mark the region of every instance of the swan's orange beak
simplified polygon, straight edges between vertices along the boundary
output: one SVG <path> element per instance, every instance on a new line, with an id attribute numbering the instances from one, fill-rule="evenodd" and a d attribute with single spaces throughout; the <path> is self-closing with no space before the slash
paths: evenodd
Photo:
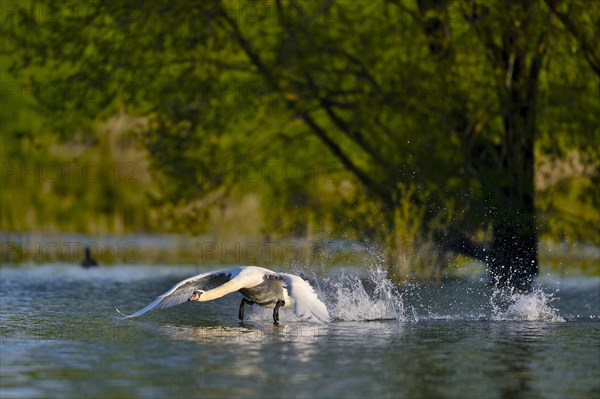
<path id="1" fill-rule="evenodd" d="M 199 301 L 200 297 L 200 293 L 196 291 L 195 291 L 192 296 L 187 300 L 190 301 Z"/>

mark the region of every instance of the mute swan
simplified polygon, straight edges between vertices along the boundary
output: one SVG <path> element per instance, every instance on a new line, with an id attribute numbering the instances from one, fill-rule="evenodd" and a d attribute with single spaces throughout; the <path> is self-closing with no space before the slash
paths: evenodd
<path id="1" fill-rule="evenodd" d="M 201 302 L 213 300 L 234 292 L 240 292 L 244 297 L 239 306 L 239 319 L 243 322 L 245 305 L 257 304 L 261 306 L 274 309 L 273 314 L 274 324 L 279 325 L 279 308 L 293 308 L 296 316 L 321 322 L 330 322 L 330 316 L 324 303 L 319 300 L 310 284 L 298 276 L 290 274 L 274 272 L 264 268 L 253 266 L 243 266 L 200 274 L 179 282 L 144 308 L 128 316 L 117 309 L 118 313 L 127 318 L 137 317 L 153 309 L 167 308 L 190 301 Z"/>

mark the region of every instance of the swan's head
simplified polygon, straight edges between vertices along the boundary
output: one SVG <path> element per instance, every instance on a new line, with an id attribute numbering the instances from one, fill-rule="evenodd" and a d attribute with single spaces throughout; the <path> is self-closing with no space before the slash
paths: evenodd
<path id="1" fill-rule="evenodd" d="M 188 300 L 189 301 L 200 301 L 200 299 L 201 295 L 206 291 L 200 290 L 195 290 L 192 295 Z"/>

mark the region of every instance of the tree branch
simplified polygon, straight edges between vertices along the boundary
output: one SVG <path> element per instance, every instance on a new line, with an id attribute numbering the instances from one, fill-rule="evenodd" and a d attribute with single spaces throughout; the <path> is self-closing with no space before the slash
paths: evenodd
<path id="1" fill-rule="evenodd" d="M 373 190 L 387 206 L 393 204 L 392 196 L 389 191 L 379 184 L 355 164 L 335 141 L 329 137 L 323 128 L 319 126 L 308 112 L 299 110 L 296 101 L 290 100 L 283 97 L 284 100 L 291 109 L 297 111 L 299 116 L 312 130 L 317 136 L 343 164 L 348 170 L 352 173 L 367 187 Z M 275 76 L 262 60 L 258 53 L 254 51 L 248 40 L 244 37 L 235 21 L 228 16 L 224 9 L 220 8 L 220 14 L 230 27 L 237 42 L 260 73 L 275 90 L 281 92 L 280 85 Z"/>
<path id="2" fill-rule="evenodd" d="M 354 164 L 345 154 L 342 150 L 325 132 L 314 120 L 308 113 L 301 113 L 300 116 L 305 122 L 330 149 L 340 160 L 345 167 L 349 170 L 367 187 L 375 191 L 378 195 L 386 204 L 391 206 L 393 203 L 393 199 L 389 191 L 377 183 L 368 175 Z"/>
<path id="3" fill-rule="evenodd" d="M 476 259 L 483 262 L 487 262 L 489 257 L 486 246 L 475 242 L 470 239 L 462 232 L 457 229 L 451 229 L 445 236 L 440 233 L 434 235 L 434 240 L 440 244 L 444 249 Z"/>
<path id="4" fill-rule="evenodd" d="M 561 10 L 560 1 L 556 0 L 544 0 L 554 15 L 556 15 L 569 32 L 573 35 L 580 45 L 583 50 L 586 59 L 593 70 L 600 76 L 600 54 L 597 53 L 598 45 L 594 45 L 585 38 L 583 33 L 576 21 L 572 20 L 569 15 Z"/>

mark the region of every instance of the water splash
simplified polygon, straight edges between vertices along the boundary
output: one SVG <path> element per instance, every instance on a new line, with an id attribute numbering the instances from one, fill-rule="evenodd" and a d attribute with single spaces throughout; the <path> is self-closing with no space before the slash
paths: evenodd
<path id="1" fill-rule="evenodd" d="M 399 288 L 389 279 L 384 268 L 380 266 L 372 266 L 365 277 L 342 272 L 326 278 L 320 278 L 312 271 L 294 271 L 310 281 L 319 297 L 326 304 L 333 321 L 359 321 L 392 320 L 416 322 L 424 320 L 473 320 L 562 322 L 566 321 L 552 304 L 557 299 L 556 292 L 550 293 L 539 287 L 529 293 L 524 293 L 496 288 L 480 282 L 457 281 L 446 286 L 435 286 L 407 285 Z M 268 320 L 272 311 L 268 309 L 255 309 L 251 320 Z M 280 313 L 282 322 L 300 321 L 290 311 Z"/>
<path id="2" fill-rule="evenodd" d="M 349 275 L 343 272 L 336 276 L 322 279 L 316 276 L 314 272 L 305 269 L 301 271 L 296 270 L 292 271 L 310 281 L 318 296 L 327 305 L 332 321 L 345 321 L 406 320 L 403 301 L 396 287 L 388 277 L 384 269 L 380 267 L 372 267 L 365 278 L 354 275 Z M 270 320 L 273 310 L 254 306 L 249 309 L 248 321 L 259 321 Z M 286 308 L 280 315 L 281 323 L 302 321 Z"/>
<path id="3" fill-rule="evenodd" d="M 343 273 L 337 277 L 328 279 L 323 282 L 321 289 L 321 293 L 333 319 L 340 321 L 353 321 L 394 319 L 402 321 L 406 319 L 402 297 L 383 269 L 379 267 L 374 267 L 369 270 L 367 278 L 363 279 Z"/>
<path id="4" fill-rule="evenodd" d="M 558 310 L 552 306 L 552 302 L 556 299 L 554 293 L 546 293 L 541 288 L 537 288 L 529 293 L 508 293 L 505 291 L 496 290 L 492 296 L 492 301 L 497 300 L 492 304 L 493 312 L 491 320 L 536 321 L 565 322 L 565 319 L 558 314 Z M 505 311 L 500 309 L 498 298 L 503 297 L 501 302 L 508 302 L 508 306 Z"/>

